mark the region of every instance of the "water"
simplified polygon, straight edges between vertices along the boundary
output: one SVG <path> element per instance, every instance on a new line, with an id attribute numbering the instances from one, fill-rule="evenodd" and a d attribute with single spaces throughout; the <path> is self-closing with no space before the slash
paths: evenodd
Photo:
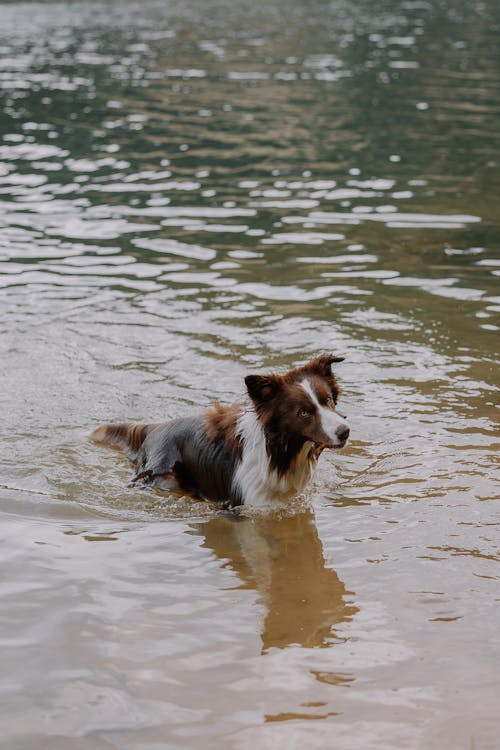
<path id="1" fill-rule="evenodd" d="M 497 450 L 499 292 L 500 12 L 496 2 L 327 2 L 154 2 L 4 3 L 0 4 L 0 225 L 0 332 L 2 433 L 0 633 L 2 648 L 0 735 L 7 750 L 156 750 L 197 748 L 496 749 L 500 744 L 498 479 Z M 347 357 L 337 370 L 353 439 L 340 455 L 323 454 L 310 496 L 282 515 L 232 517 L 188 498 L 170 498 L 128 485 L 129 468 L 119 456 L 87 443 L 88 431 L 103 420 L 158 420 L 238 397 L 246 372 L 293 366 L 320 352 L 332 350 Z"/>

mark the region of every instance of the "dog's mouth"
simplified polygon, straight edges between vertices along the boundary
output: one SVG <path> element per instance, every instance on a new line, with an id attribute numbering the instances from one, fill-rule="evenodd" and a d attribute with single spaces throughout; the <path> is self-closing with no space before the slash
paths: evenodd
<path id="1" fill-rule="evenodd" d="M 331 443 L 321 443 L 313 442 L 310 452 L 310 456 L 315 460 L 318 460 L 322 452 L 326 449 L 335 450 L 339 450 L 343 448 L 348 440 L 344 440 L 335 445 Z"/>

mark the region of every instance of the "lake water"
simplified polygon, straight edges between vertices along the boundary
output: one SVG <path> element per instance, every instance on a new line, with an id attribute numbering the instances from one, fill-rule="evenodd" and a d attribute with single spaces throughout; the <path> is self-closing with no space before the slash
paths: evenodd
<path id="1" fill-rule="evenodd" d="M 324 0 L 0 3 L 0 384 L 2 459 L 0 472 L 1 602 L 0 738 L 7 750 L 308 750 L 497 749 L 500 745 L 500 588 L 498 434 L 498 352 L 500 321 L 500 7 L 499 2 Z M 130 469 L 122 457 L 88 443 L 88 432 L 101 421 L 165 419 L 238 398 L 247 372 L 282 371 L 326 350 L 343 354 L 341 411 L 349 416 L 352 440 L 342 453 L 322 455 L 311 493 L 284 513 L 231 516 L 203 503 L 128 486 Z"/>

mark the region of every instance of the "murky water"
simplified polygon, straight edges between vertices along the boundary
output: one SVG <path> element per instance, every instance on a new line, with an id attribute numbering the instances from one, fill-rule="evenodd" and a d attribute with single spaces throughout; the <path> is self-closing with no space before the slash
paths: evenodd
<path id="1" fill-rule="evenodd" d="M 0 4 L 0 322 L 2 462 L 0 479 L 1 577 L 0 737 L 8 750 L 168 750 L 208 748 L 464 749 L 495 750 L 500 745 L 499 524 L 497 450 L 500 235 L 500 7 L 497 2 L 370 2 L 275 0 L 271 2 L 146 2 L 8 3 Z M 202 503 L 129 487 L 125 461 L 86 442 L 89 429 L 107 419 L 157 420 L 237 397 L 249 370 L 289 367 L 329 349 L 347 356 L 338 370 L 353 440 L 342 454 L 323 455 L 310 497 L 282 516 L 225 515 Z"/>

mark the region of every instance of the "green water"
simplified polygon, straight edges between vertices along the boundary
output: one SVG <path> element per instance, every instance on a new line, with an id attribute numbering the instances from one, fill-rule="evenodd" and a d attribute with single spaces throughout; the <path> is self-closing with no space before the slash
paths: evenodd
<path id="1" fill-rule="evenodd" d="M 351 2 L 314 0 L 125 2 L 0 3 L 0 397 L 1 410 L 0 525 L 1 744 L 10 750 L 147 750 L 281 748 L 496 750 L 500 742 L 499 617 L 498 348 L 500 321 L 500 6 L 495 2 Z M 156 421 L 240 397 L 247 372 L 292 367 L 325 350 L 347 357 L 337 370 L 351 429 L 351 442 L 342 453 L 322 455 L 311 492 L 286 514 L 227 516 L 189 498 L 165 497 L 128 485 L 129 468 L 120 457 L 87 443 L 89 429 L 106 420 Z"/>

